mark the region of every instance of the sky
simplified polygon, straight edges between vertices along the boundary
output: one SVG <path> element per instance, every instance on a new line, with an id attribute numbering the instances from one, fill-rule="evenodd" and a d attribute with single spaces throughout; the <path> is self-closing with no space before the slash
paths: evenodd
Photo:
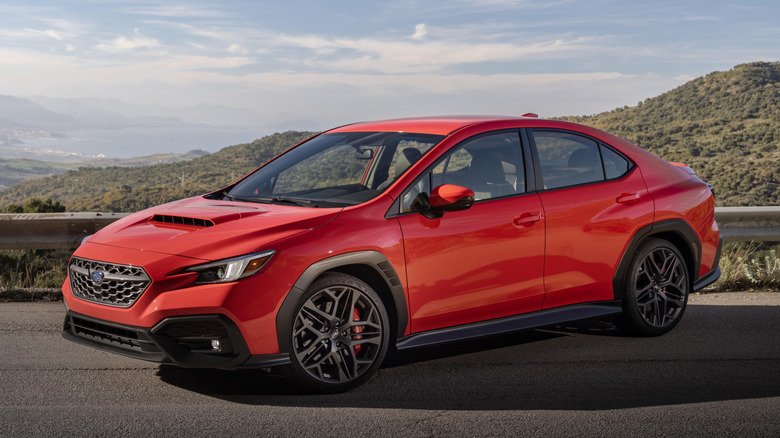
<path id="1" fill-rule="evenodd" d="M 2 2 L 0 11 L 0 95 L 69 98 L 113 98 L 136 105 L 157 105 L 172 108 L 213 105 L 252 109 L 263 120 L 315 120 L 323 128 L 354 121 L 433 114 L 492 114 L 517 115 L 532 111 L 548 117 L 599 113 L 656 96 L 696 77 L 750 61 L 780 61 L 780 2 L 775 0 L 707 1 L 516 0 L 274 1 L 127 1 L 28 0 Z"/>

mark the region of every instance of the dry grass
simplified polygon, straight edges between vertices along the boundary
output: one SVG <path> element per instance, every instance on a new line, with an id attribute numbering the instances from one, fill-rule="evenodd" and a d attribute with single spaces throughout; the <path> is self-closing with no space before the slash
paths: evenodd
<path id="1" fill-rule="evenodd" d="M 722 291 L 743 291 L 747 290 L 780 291 L 780 258 L 778 258 L 778 244 L 772 245 L 754 242 L 742 243 L 728 244 L 724 246 L 720 262 L 722 274 L 720 280 L 709 290 Z"/>

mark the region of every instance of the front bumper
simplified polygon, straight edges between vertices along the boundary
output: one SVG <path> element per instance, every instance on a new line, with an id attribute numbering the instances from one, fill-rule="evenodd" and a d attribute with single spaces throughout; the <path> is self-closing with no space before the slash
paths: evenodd
<path id="1" fill-rule="evenodd" d="M 288 353 L 276 354 L 252 355 L 238 328 L 230 319 L 223 315 L 203 315 L 167 317 L 151 328 L 133 326 L 111 322 L 83 315 L 69 310 L 66 315 L 62 334 L 64 338 L 85 345 L 118 354 L 158 363 L 168 363 L 183 367 L 198 367 L 228 369 L 270 367 L 288 364 L 290 361 Z M 216 349 L 213 341 L 219 341 Z"/>

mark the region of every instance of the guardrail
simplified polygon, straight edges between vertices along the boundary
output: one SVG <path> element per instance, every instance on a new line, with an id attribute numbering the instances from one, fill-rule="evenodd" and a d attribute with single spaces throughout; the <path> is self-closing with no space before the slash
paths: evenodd
<path id="1" fill-rule="evenodd" d="M 75 213 L 34 213 L 0 214 L 0 249 L 59 249 L 76 248 L 85 236 L 93 234 L 100 229 L 119 219 L 128 215 L 129 213 Z"/>
<path id="2" fill-rule="evenodd" d="M 780 206 L 764 206 L 760 207 L 715 207 L 715 217 L 725 241 L 780 241 Z"/>
<path id="3" fill-rule="evenodd" d="M 22 214 L 0 214 L 0 249 L 53 249 L 76 248 L 84 237 L 129 214 L 130 213 L 26 213 Z M 780 241 L 780 206 L 774 207 L 716 207 L 715 215 L 725 241 Z"/>

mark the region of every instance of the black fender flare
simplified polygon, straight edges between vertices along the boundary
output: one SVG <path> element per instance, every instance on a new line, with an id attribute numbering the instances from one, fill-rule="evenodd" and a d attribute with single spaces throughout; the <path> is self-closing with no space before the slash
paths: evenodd
<path id="1" fill-rule="evenodd" d="M 290 338 L 288 333 L 296 309 L 303 295 L 314 280 L 325 272 L 352 265 L 359 265 L 373 269 L 385 283 L 391 295 L 396 311 L 397 335 L 394 337 L 399 338 L 403 336 L 408 325 L 409 317 L 407 302 L 401 280 L 389 260 L 381 252 L 367 250 L 342 254 L 318 261 L 309 266 L 301 275 L 289 291 L 277 313 L 276 321 L 277 339 L 281 353 L 291 352 Z"/>
<path id="2" fill-rule="evenodd" d="M 628 274 L 633 256 L 639 245 L 646 239 L 654 236 L 665 235 L 672 235 L 676 237 L 674 243 L 683 254 L 694 265 L 689 267 L 692 285 L 698 280 L 701 263 L 701 242 L 698 236 L 689 224 L 684 219 L 669 219 L 649 224 L 639 229 L 630 240 L 621 258 L 613 278 L 613 293 L 616 300 L 622 299 L 623 292 L 622 287 Z"/>

